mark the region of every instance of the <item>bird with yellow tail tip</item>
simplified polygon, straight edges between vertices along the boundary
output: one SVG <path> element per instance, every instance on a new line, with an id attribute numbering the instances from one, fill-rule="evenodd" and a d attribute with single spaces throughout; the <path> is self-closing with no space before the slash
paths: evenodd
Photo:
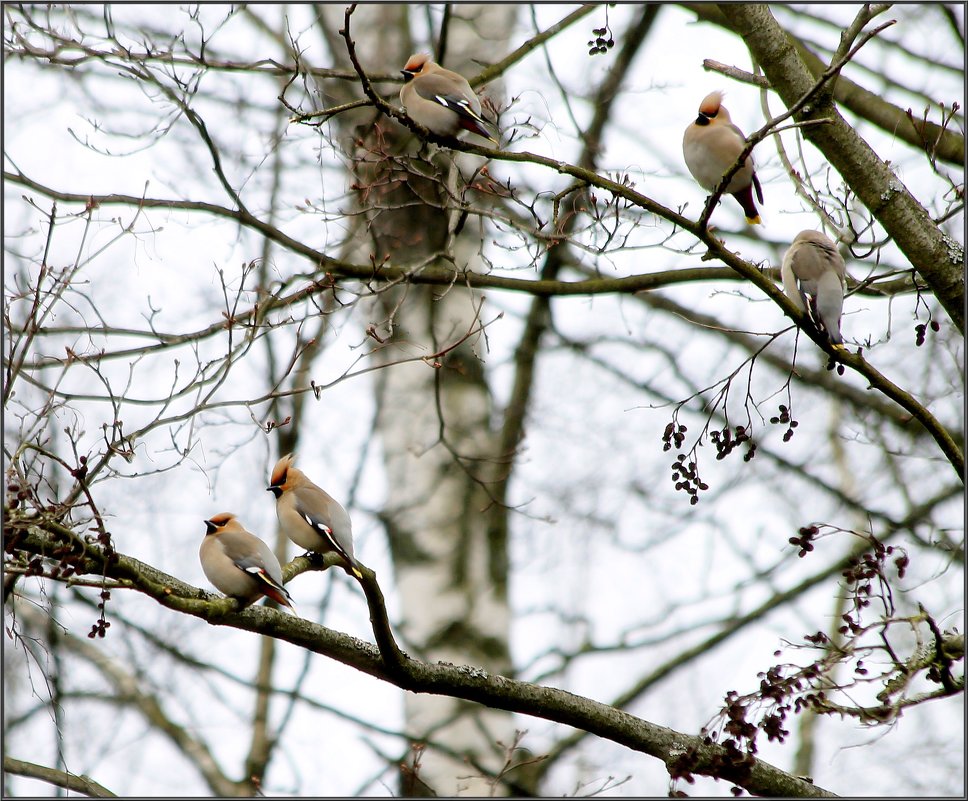
<path id="1" fill-rule="evenodd" d="M 846 264 L 833 242 L 821 232 L 808 229 L 800 232 L 794 239 L 784 256 L 781 267 L 781 277 L 785 292 L 801 311 L 809 314 L 815 325 L 826 333 L 833 347 L 844 349 L 841 328 L 841 320 L 844 298 L 846 271 Z"/>
<path id="2" fill-rule="evenodd" d="M 273 469 L 267 491 L 272 492 L 276 500 L 276 511 L 281 530 L 293 542 L 311 552 L 319 553 L 336 552 L 346 564 L 346 569 L 359 579 L 364 578 L 354 554 L 351 520 L 344 508 L 327 493 L 315 484 L 300 470 L 293 466 L 295 455 L 289 454 L 279 459 Z"/>
<path id="3" fill-rule="evenodd" d="M 705 97 L 699 107 L 698 117 L 685 129 L 682 145 L 685 163 L 695 180 L 707 191 L 713 192 L 719 184 L 727 171 L 736 163 L 746 145 L 746 138 L 740 129 L 732 123 L 729 113 L 722 103 L 723 92 L 715 91 Z M 757 224 L 761 222 L 753 194 L 754 188 L 759 204 L 763 203 L 762 189 L 755 171 L 752 155 L 748 155 L 725 188 L 725 192 L 732 195 L 739 203 L 749 224 Z"/>
<path id="4" fill-rule="evenodd" d="M 464 77 L 439 65 L 426 53 L 418 53 L 411 56 L 402 70 L 405 82 L 400 92 L 400 100 L 411 119 L 436 134 L 444 136 L 456 136 L 464 129 L 491 141 L 495 146 L 499 144 L 485 126 L 486 122 L 481 115 L 481 102 Z"/>
<path id="5" fill-rule="evenodd" d="M 199 550 L 201 566 L 207 578 L 215 587 L 228 596 L 236 597 L 248 605 L 264 595 L 294 612 L 290 595 L 284 587 L 281 567 L 277 558 L 263 540 L 247 531 L 233 513 L 224 512 L 205 520 L 206 533 Z"/>

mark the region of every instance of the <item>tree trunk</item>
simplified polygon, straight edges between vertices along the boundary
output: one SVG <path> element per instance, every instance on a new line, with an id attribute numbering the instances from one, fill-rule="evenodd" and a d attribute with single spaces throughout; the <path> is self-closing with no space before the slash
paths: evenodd
<path id="1" fill-rule="evenodd" d="M 492 500 L 489 488 L 504 466 L 498 433 L 491 425 L 491 399 L 482 364 L 482 339 L 478 333 L 451 347 L 477 326 L 482 295 L 459 285 L 444 289 L 401 285 L 382 294 L 373 311 L 374 332 L 384 343 L 375 356 L 385 366 L 377 381 L 378 423 L 388 478 L 388 496 L 384 515 L 400 603 L 398 631 L 406 649 L 423 659 L 475 665 L 510 676 L 505 506 Z M 369 119 L 343 119 L 344 150 L 353 157 L 362 234 L 354 239 L 353 258 L 410 267 L 479 269 L 480 249 L 473 218 L 455 235 L 457 216 L 447 190 L 462 192 L 467 174 L 481 164 L 451 151 L 422 145 L 402 125 L 370 114 Z M 415 743 L 427 744 L 404 762 L 400 791 L 404 795 L 507 794 L 508 787 L 494 781 L 507 760 L 506 748 L 514 742 L 513 715 L 444 697 L 405 695 L 406 730 Z M 448 25 L 446 67 L 471 77 L 502 51 L 502 40 L 513 27 L 514 5 L 461 6 Z M 352 18 L 352 34 L 366 71 L 396 73 L 409 57 L 405 19 L 390 20 L 382 7 L 360 6 Z M 327 9 L 330 31 L 342 26 L 342 7 Z M 414 355 L 433 358 L 400 365 L 391 363 Z"/>

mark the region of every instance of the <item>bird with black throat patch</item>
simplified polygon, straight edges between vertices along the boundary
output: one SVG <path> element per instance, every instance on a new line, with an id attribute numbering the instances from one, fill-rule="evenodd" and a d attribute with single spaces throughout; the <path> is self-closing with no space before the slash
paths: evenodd
<path id="1" fill-rule="evenodd" d="M 199 557 L 203 571 L 210 582 L 225 595 L 237 598 L 247 605 L 265 596 L 293 612 L 292 598 L 283 585 L 283 578 L 280 563 L 272 551 L 263 540 L 246 530 L 234 514 L 225 511 L 205 520 L 206 533 L 199 550 Z"/>
<path id="2" fill-rule="evenodd" d="M 728 110 L 722 104 L 723 92 L 715 91 L 706 96 L 700 104 L 698 114 L 685 130 L 682 143 L 684 161 L 695 180 L 711 194 L 721 182 L 725 174 L 738 160 L 746 145 L 746 137 L 738 127 L 732 123 Z M 754 190 L 759 203 L 763 203 L 762 189 L 756 173 L 751 153 L 744 160 L 742 165 L 733 175 L 724 191 L 734 197 L 743 209 L 748 224 L 761 224 L 761 219 L 753 196 Z"/>
<path id="3" fill-rule="evenodd" d="M 300 470 L 294 466 L 295 454 L 289 454 L 279 459 L 272 471 L 269 485 L 266 489 L 274 494 L 279 525 L 284 534 L 297 545 L 311 552 L 322 554 L 334 552 L 340 556 L 345 564 L 345 569 L 360 579 L 364 578 L 354 554 L 352 527 L 349 515 L 335 499 L 314 483 Z"/>
<path id="4" fill-rule="evenodd" d="M 456 136 L 466 130 L 491 141 L 496 147 L 499 143 L 486 127 L 486 122 L 482 116 L 480 99 L 463 76 L 440 66 L 426 53 L 416 53 L 409 58 L 402 71 L 405 82 L 400 92 L 400 100 L 410 118 L 437 135 L 446 136 Z"/>

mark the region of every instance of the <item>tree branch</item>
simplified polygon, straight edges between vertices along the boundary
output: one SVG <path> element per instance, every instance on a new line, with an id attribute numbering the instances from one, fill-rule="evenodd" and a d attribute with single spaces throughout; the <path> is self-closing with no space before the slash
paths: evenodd
<path id="1" fill-rule="evenodd" d="M 964 475 L 964 457 L 959 445 L 941 423 L 917 400 L 881 374 L 860 355 L 833 348 L 828 339 L 764 272 L 726 248 L 725 244 L 702 226 L 644 196 L 627 184 L 597 175 L 594 171 L 527 152 L 517 153 L 494 150 L 458 140 L 451 140 L 451 148 L 508 161 L 535 163 L 598 187 L 671 221 L 703 242 L 709 249 L 704 259 L 717 258 L 759 288 L 824 351 L 869 380 L 872 385 L 923 423 L 960 477 Z M 337 274 L 373 281 L 393 281 L 450 286 L 457 282 L 471 287 L 527 290 L 533 294 L 580 295 L 619 292 L 634 292 L 654 289 L 672 279 L 669 273 L 645 274 L 621 278 L 564 282 L 520 279 L 427 266 L 414 270 L 392 266 L 352 265 L 329 257 L 292 238 L 251 214 L 206 203 L 153 200 L 120 195 L 109 195 L 98 198 L 54 191 L 28 179 L 19 173 L 4 173 L 4 178 L 29 187 L 61 200 L 84 203 L 90 202 L 194 209 L 232 218 Z M 331 283 L 317 281 L 271 305 L 284 305 L 331 288 Z M 236 322 L 246 320 L 252 312 L 244 312 L 235 317 Z M 934 233 L 941 234 L 929 217 L 928 222 Z M 954 247 L 961 247 L 944 237 Z M 217 325 L 231 325 L 231 321 Z"/>
<path id="2" fill-rule="evenodd" d="M 829 118 L 830 124 L 806 128 L 803 135 L 823 153 L 895 242 L 930 287 L 960 332 L 964 335 L 964 249 L 937 227 L 927 212 L 887 165 L 840 115 L 830 94 L 825 93 L 793 116 L 799 122 Z M 720 8 L 732 26 L 743 38 L 757 62 L 761 65 L 773 88 L 788 107 L 792 107 L 813 90 L 816 80 L 766 5 L 724 4 Z"/>
<path id="3" fill-rule="evenodd" d="M 123 581 L 172 610 L 195 616 L 213 625 L 224 625 L 276 638 L 336 660 L 406 690 L 464 699 L 494 708 L 531 715 L 578 728 L 659 759 L 674 771 L 687 755 L 690 772 L 727 779 L 755 794 L 801 797 L 835 797 L 830 792 L 754 758 L 735 776 L 723 767 L 727 754 L 721 746 L 641 719 L 602 703 L 557 689 L 516 681 L 472 666 L 444 663 L 426 664 L 410 658 L 395 646 L 375 574 L 366 569 L 362 583 L 375 620 L 374 631 L 381 649 L 344 634 L 261 605 L 240 609 L 238 600 L 230 598 L 210 600 L 210 595 L 129 556 L 118 554 L 116 562 L 104 559 L 96 548 L 88 545 L 75 565 L 77 572 L 101 575 Z M 79 540 L 72 531 L 53 521 L 39 519 L 36 523 L 14 522 L 17 550 L 43 555 L 65 540 L 75 543 Z M 287 575 L 303 566 L 287 566 Z"/>
<path id="4" fill-rule="evenodd" d="M 3 761 L 3 768 L 4 772 L 41 780 L 49 784 L 91 797 L 116 797 L 116 794 L 105 788 L 86 775 L 78 775 L 14 758 L 4 754 Z"/>

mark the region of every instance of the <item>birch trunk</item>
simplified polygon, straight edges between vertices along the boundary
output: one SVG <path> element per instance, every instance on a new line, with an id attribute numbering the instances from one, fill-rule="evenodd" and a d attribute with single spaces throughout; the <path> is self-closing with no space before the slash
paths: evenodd
<path id="1" fill-rule="evenodd" d="M 398 634 L 408 652 L 425 660 L 467 664 L 510 676 L 511 672 L 507 587 L 506 508 L 489 490 L 505 468 L 498 430 L 492 426 L 491 396 L 483 371 L 480 335 L 471 337 L 440 358 L 389 367 L 378 372 L 378 423 L 389 484 L 385 518 L 400 606 Z M 479 166 L 450 151 L 423 146 L 421 156 L 411 160 L 421 143 L 395 122 L 371 117 L 343 120 L 343 150 L 353 156 L 362 218 L 352 258 L 415 267 L 422 265 L 479 269 L 481 241 L 473 218 L 454 236 L 456 214 L 447 190 L 463 190 L 462 172 Z M 405 695 L 406 730 L 414 742 L 427 743 L 414 776 L 412 758 L 401 773 L 401 795 L 426 795 L 429 789 L 440 795 L 503 795 L 509 789 L 490 777 L 500 774 L 515 735 L 512 715 L 446 697 Z M 383 294 L 371 317 L 378 336 L 387 343 L 376 356 L 384 365 L 411 355 L 428 356 L 455 343 L 477 323 L 481 294 L 460 286 L 442 289 L 402 286 Z M 500 54 L 516 13 L 515 5 L 458 5 L 449 23 L 446 66 L 469 77 Z M 434 50 L 426 45 L 411 46 L 406 7 L 360 6 L 352 17 L 352 32 L 361 61 L 369 72 L 399 72 L 412 50 Z M 342 26 L 342 7 L 326 8 L 329 36 Z M 345 58 L 332 38 L 334 58 Z"/>

